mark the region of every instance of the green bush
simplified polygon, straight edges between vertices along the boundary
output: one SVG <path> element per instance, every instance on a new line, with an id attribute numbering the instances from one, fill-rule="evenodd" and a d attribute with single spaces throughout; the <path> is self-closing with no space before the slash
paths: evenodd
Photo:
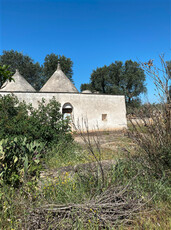
<path id="1" fill-rule="evenodd" d="M 1 183 L 12 184 L 15 186 L 17 186 L 25 180 L 36 175 L 36 171 L 39 167 L 40 158 L 44 157 L 45 149 L 50 149 L 57 144 L 63 140 L 64 140 L 68 143 L 72 142 L 72 138 L 70 130 L 69 122 L 67 119 L 63 119 L 62 115 L 60 112 L 60 104 L 53 97 L 47 105 L 44 99 L 39 103 L 37 109 L 33 108 L 32 105 L 28 105 L 24 102 L 19 102 L 15 96 L 7 95 L 5 96 L 0 96 L 0 173 Z"/>
<path id="2" fill-rule="evenodd" d="M 2 139 L 0 142 L 0 184 L 3 185 L 3 183 L 7 184 L 11 184 L 15 187 L 22 183 L 30 178 L 34 177 L 38 173 L 38 169 L 40 166 L 40 159 L 44 151 L 44 144 L 36 141 L 32 142 L 28 141 L 27 138 L 15 137 L 17 138 L 12 138 Z"/>
<path id="3" fill-rule="evenodd" d="M 46 143 L 47 146 L 51 146 L 54 144 L 58 143 L 59 140 L 64 138 L 68 141 L 71 141 L 72 139 L 70 131 L 69 121 L 63 118 L 60 112 L 60 104 L 53 97 L 47 105 L 44 99 L 39 103 L 37 109 L 33 108 L 32 105 L 28 105 L 24 102 L 19 102 L 15 96 L 7 95 L 5 96 L 0 96 L 0 139 L 11 137 L 22 136 L 27 137 L 28 140 L 32 141 L 37 140 Z"/>

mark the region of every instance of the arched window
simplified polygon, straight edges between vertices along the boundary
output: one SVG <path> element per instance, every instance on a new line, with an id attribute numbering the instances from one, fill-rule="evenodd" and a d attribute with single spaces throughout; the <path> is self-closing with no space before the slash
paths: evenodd
<path id="1" fill-rule="evenodd" d="M 65 118 L 69 117 L 70 119 L 73 110 L 73 106 L 69 103 L 65 103 L 62 108 L 62 113 L 64 118 Z"/>

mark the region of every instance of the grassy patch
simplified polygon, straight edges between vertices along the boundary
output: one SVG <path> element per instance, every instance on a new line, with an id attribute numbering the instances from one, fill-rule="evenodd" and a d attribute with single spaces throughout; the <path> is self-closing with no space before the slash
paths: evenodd
<path id="1" fill-rule="evenodd" d="M 117 149 L 113 150 L 102 145 L 101 152 L 101 160 L 114 160 L 115 164 L 110 167 L 110 170 L 104 171 L 105 175 L 105 182 L 102 187 L 102 181 L 101 172 L 98 164 L 92 167 L 87 166 L 87 162 L 94 162 L 95 160 L 90 151 L 85 146 L 74 143 L 61 142 L 47 153 L 43 163 L 44 171 L 39 178 L 25 182 L 20 188 L 16 189 L 6 185 L 0 188 L 0 229 L 20 229 L 24 228 L 29 229 L 53 229 L 57 226 L 57 229 L 99 229 L 99 226 L 104 229 L 169 229 L 170 223 L 170 202 L 171 198 L 170 183 L 170 176 L 168 173 L 157 179 L 154 174 L 145 167 L 145 156 L 143 152 L 140 152 L 136 146 L 130 144 L 131 142 L 128 137 L 122 136 L 112 139 L 107 134 L 107 139 L 119 146 Z M 105 212 L 104 206 L 98 206 L 97 200 L 106 193 L 112 190 L 113 187 L 115 191 L 109 194 L 121 193 L 125 187 L 126 195 L 117 196 L 116 201 L 126 204 L 125 208 L 129 210 L 128 205 L 135 197 L 138 202 L 134 201 L 132 205 L 137 205 L 142 204 L 135 213 L 121 218 L 112 224 L 108 220 L 102 221 Z M 99 158 L 99 152 L 97 146 L 93 145 L 93 150 L 96 157 Z M 80 165 L 79 170 L 74 171 L 73 169 L 76 165 Z M 64 209 L 58 213 L 59 204 Z M 129 183 L 129 190 L 127 187 Z M 85 167 L 89 168 L 83 169 Z"/>

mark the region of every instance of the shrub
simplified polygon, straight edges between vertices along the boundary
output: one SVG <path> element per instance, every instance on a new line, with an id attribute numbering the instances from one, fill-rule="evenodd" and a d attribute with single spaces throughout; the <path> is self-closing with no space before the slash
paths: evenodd
<path id="1" fill-rule="evenodd" d="M 22 183 L 25 179 L 36 175 L 36 171 L 39 166 L 40 157 L 42 157 L 44 153 L 43 149 L 47 148 L 51 148 L 62 140 L 64 139 L 68 143 L 72 141 L 72 137 L 70 131 L 69 121 L 67 119 L 63 119 L 62 115 L 60 112 L 60 104 L 53 97 L 47 105 L 44 99 L 39 103 L 37 109 L 33 108 L 32 105 L 28 105 L 24 102 L 19 102 L 15 96 L 8 95 L 6 96 L 0 96 L 0 141 L 0 172 L 1 182 L 3 182 L 17 186 Z"/>
<path id="2" fill-rule="evenodd" d="M 46 104 L 44 99 L 39 103 L 37 109 L 33 108 L 32 105 L 28 105 L 24 102 L 19 102 L 15 96 L 8 95 L 6 96 L 0 96 L 0 139 L 11 137 L 22 136 L 27 137 L 28 140 L 32 141 L 37 140 L 46 143 L 47 147 L 57 143 L 62 138 L 68 139 L 66 140 L 71 142 L 72 138 L 70 132 L 69 121 L 63 118 L 60 112 L 60 105 L 54 98 L 50 100 L 48 104 Z"/>
<path id="3" fill-rule="evenodd" d="M 137 115 L 140 119 L 135 121 L 130 120 L 132 124 L 132 129 L 129 130 L 129 134 L 133 139 L 141 148 L 146 155 L 144 159 L 144 163 L 149 170 L 154 173 L 156 177 L 160 177 L 164 174 L 170 172 L 171 164 L 171 111 L 169 89 L 168 85 L 170 77 L 166 63 L 164 61 L 163 56 L 161 56 L 161 62 L 163 69 L 161 70 L 156 67 L 151 68 L 144 66 L 146 71 L 152 78 L 157 88 L 158 94 L 160 97 L 160 106 L 151 106 L 150 104 L 143 107 L 142 108 Z"/>
<path id="4" fill-rule="evenodd" d="M 7 184 L 11 184 L 15 187 L 17 186 L 31 177 L 36 176 L 40 164 L 40 158 L 44 150 L 44 144 L 36 141 L 32 142 L 28 141 L 27 138 L 15 137 L 17 138 L 12 138 L 2 139 L 0 142 L 0 184 L 6 183 Z"/>

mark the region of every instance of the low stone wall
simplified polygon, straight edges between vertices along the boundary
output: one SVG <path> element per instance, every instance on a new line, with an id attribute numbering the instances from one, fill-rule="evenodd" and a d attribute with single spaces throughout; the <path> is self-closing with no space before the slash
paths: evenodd
<path id="1" fill-rule="evenodd" d="M 146 118 L 142 119 L 138 118 L 133 118 L 135 119 L 130 119 L 128 120 L 128 124 L 134 123 L 132 124 L 136 125 L 137 124 L 142 125 L 149 124 L 153 124 L 153 119 L 151 118 Z"/>

